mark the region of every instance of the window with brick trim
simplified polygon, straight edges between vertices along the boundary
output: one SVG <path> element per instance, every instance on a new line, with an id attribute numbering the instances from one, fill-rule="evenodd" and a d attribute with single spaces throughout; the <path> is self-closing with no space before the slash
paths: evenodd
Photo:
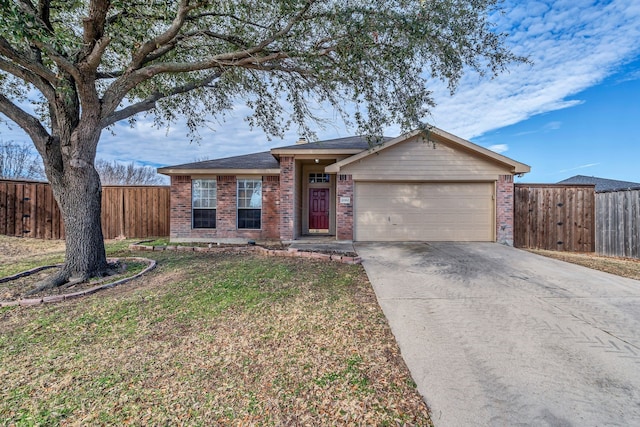
<path id="1" fill-rule="evenodd" d="M 216 228 L 217 189 L 217 181 L 214 179 L 198 179 L 192 181 L 192 228 Z"/>
<path id="2" fill-rule="evenodd" d="M 262 183 L 261 179 L 237 179 L 237 229 L 261 229 L 262 189 Z"/>

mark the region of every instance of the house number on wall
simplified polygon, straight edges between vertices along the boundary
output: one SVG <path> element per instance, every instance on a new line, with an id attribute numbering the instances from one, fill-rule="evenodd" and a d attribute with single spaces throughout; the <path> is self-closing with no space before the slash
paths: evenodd
<path id="1" fill-rule="evenodd" d="M 351 202 L 351 198 L 349 197 L 340 197 L 340 204 L 350 204 Z"/>

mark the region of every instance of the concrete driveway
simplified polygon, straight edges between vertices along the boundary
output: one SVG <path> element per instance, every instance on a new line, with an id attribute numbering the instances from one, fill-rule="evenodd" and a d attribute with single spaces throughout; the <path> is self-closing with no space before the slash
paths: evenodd
<path id="1" fill-rule="evenodd" d="M 490 243 L 359 243 L 356 248 L 418 388 L 429 406 L 435 426 L 640 426 L 640 281 L 630 280 L 531 254 L 517 249 Z"/>

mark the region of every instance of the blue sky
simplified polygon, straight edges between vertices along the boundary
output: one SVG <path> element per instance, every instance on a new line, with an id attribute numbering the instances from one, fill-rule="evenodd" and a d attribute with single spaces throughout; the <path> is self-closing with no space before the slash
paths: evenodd
<path id="1" fill-rule="evenodd" d="M 525 1 L 512 0 L 504 3 L 505 14 L 494 16 L 498 29 L 510 33 L 508 43 L 517 54 L 526 55 L 533 61 L 533 65 L 517 65 L 495 79 L 481 78 L 473 74 L 465 75 L 453 97 L 442 82 L 430 82 L 437 106 L 425 121 L 459 136 L 532 166 L 532 172 L 521 178 L 520 182 L 555 182 L 577 174 L 640 182 L 640 47 L 640 0 L 591 1 L 587 0 Z M 268 141 L 260 130 L 251 131 L 244 119 L 248 111 L 240 104 L 224 123 L 212 122 L 200 131 L 202 141 L 190 144 L 184 122 L 177 123 L 168 128 L 155 129 L 150 120 L 140 117 L 134 129 L 124 123 L 114 126 L 114 133 L 104 131 L 98 150 L 98 158 L 159 166 L 191 162 L 197 159 L 223 157 L 267 150 L 272 147 L 291 144 L 298 138 L 295 129 L 288 132 L 283 140 Z M 340 123 L 317 130 L 319 139 L 330 139 L 354 134 Z M 2 125 L 0 135 L 3 140 L 28 141 L 27 136 L 17 129 L 10 130 Z M 396 136 L 400 129 L 390 128 L 385 133 L 389 136 Z"/>
<path id="2" fill-rule="evenodd" d="M 594 176 L 629 181 L 640 182 L 640 59 L 622 66 L 617 72 L 601 82 L 566 99 L 580 103 L 570 107 L 538 114 L 512 125 L 493 130 L 471 139 L 475 143 L 488 147 L 508 148 L 503 154 L 529 164 L 533 169 L 518 182 L 555 182 L 576 175 Z"/>

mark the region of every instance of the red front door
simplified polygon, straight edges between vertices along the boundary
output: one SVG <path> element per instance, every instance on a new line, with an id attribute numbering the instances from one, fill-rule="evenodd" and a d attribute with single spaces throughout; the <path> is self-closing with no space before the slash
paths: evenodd
<path id="1" fill-rule="evenodd" d="M 309 190 L 309 231 L 319 231 L 328 232 L 329 226 L 329 194 L 330 192 L 328 188 L 313 188 Z"/>

